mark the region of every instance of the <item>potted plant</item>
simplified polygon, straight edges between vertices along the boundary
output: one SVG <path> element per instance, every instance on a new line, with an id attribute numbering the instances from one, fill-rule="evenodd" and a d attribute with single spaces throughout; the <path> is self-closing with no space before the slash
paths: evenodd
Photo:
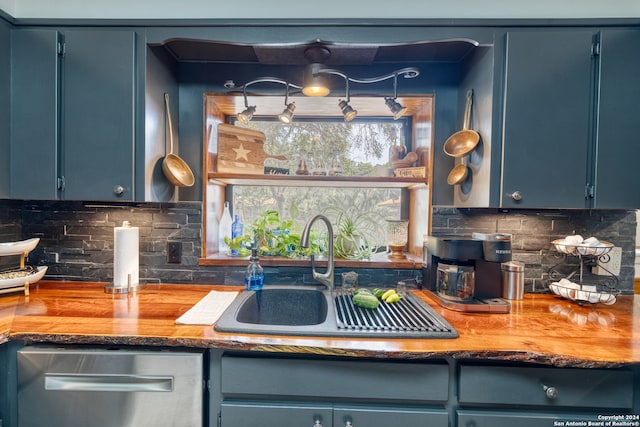
<path id="1" fill-rule="evenodd" d="M 251 228 L 256 246 L 261 256 L 303 257 L 308 256 L 312 253 L 319 253 L 319 246 L 316 239 L 313 239 L 309 248 L 300 248 L 300 234 L 293 232 L 295 225 L 293 220 L 281 220 L 278 210 L 267 209 L 258 216 L 255 221 L 251 224 Z"/>
<path id="2" fill-rule="evenodd" d="M 229 247 L 229 253 L 226 255 L 231 255 L 235 257 L 244 257 L 249 256 L 251 252 L 250 248 L 251 248 L 252 241 L 248 235 L 242 235 L 232 239 L 225 236 L 224 239 L 225 244 Z M 237 255 L 234 255 L 233 251 L 237 251 Z"/>
<path id="3" fill-rule="evenodd" d="M 379 214 L 374 211 L 367 211 L 359 210 L 356 206 L 342 207 L 334 206 L 326 209 L 325 212 L 333 221 L 335 230 L 334 243 L 334 253 L 336 257 L 348 259 L 369 259 L 377 246 L 375 242 L 383 231 L 381 225 L 381 219 Z"/>

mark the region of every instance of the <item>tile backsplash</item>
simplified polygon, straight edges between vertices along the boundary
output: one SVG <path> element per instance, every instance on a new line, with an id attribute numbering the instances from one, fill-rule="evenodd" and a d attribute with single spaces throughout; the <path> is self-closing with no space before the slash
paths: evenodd
<path id="1" fill-rule="evenodd" d="M 600 240 L 607 241 L 622 249 L 622 257 L 618 288 L 625 293 L 633 293 L 635 250 L 635 239 L 637 224 L 635 211 L 617 210 L 553 210 L 511 209 L 507 210 L 491 209 L 459 209 L 448 207 L 433 207 L 432 235 L 469 235 L 473 232 L 492 233 L 498 232 L 512 234 L 512 244 L 513 260 L 525 262 L 525 292 L 545 292 L 547 288 L 549 269 L 560 262 L 559 254 L 553 249 L 551 241 L 573 234 L 578 234 L 586 238 L 594 236 Z M 578 262 L 574 258 L 569 262 Z"/>
<path id="2" fill-rule="evenodd" d="M 200 202 L 160 203 L 124 203 L 0 200 L 0 243 L 40 236 L 41 242 L 29 257 L 28 264 L 49 266 L 46 278 L 56 280 L 111 281 L 113 276 L 113 229 L 125 220 L 140 228 L 140 278 L 148 282 L 163 283 L 241 284 L 244 267 L 203 267 L 198 265 L 201 249 L 201 231 L 202 211 Z M 432 217 L 432 235 L 469 235 L 473 232 L 497 232 L 513 234 L 513 259 L 525 262 L 525 284 L 527 292 L 546 292 L 547 270 L 559 261 L 551 247 L 550 241 L 574 233 L 610 241 L 623 250 L 619 287 L 623 293 L 633 293 L 636 217 L 635 211 L 609 210 L 531 210 L 463 209 L 435 206 Z M 309 267 L 265 267 L 265 279 L 267 283 L 312 283 Z M 358 269 L 361 277 L 375 277 L 379 285 L 393 285 L 399 280 L 415 277 L 420 271 L 383 269 Z M 182 257 L 180 264 L 168 264 L 167 259 L 167 245 L 169 241 L 181 243 Z M 340 268 L 335 272 L 340 276 Z"/>

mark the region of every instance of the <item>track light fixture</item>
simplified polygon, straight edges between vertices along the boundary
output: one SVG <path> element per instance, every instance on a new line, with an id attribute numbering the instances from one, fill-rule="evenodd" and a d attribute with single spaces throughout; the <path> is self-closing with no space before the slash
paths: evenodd
<path id="1" fill-rule="evenodd" d="M 385 98 L 385 103 L 391 112 L 393 116 L 394 120 L 401 118 L 408 109 L 397 102 L 397 75 L 394 75 L 394 86 L 393 84 L 394 93 L 393 98 Z"/>
<path id="2" fill-rule="evenodd" d="M 237 117 L 243 124 L 247 125 L 252 118 L 256 110 L 256 106 L 246 106 L 246 109 L 240 113 L 239 113 Z"/>
<path id="3" fill-rule="evenodd" d="M 391 98 L 387 97 L 386 99 L 385 97 L 385 103 L 389 109 L 393 116 L 393 118 L 397 120 L 403 116 L 407 109 L 407 108 L 403 106 L 399 103 L 393 98 Z"/>
<path id="4" fill-rule="evenodd" d="M 285 104 L 285 108 L 282 113 L 278 116 L 279 120 L 285 124 L 290 124 L 292 121 L 296 105 L 295 106 L 295 102 L 288 103 L 289 90 L 289 86 L 287 83 L 286 88 L 286 92 L 284 104 Z"/>
<path id="5" fill-rule="evenodd" d="M 294 113 L 295 107 L 295 102 L 292 102 L 288 104 L 287 103 L 285 108 L 283 111 L 278 117 L 280 121 L 286 124 L 290 124 L 292 121 Z"/>
<path id="6" fill-rule="evenodd" d="M 397 102 L 397 81 L 399 76 L 406 78 L 416 78 L 419 74 L 419 69 L 412 67 L 403 68 L 384 75 L 368 78 L 360 78 L 352 77 L 339 70 L 324 67 L 323 62 L 330 56 L 330 52 L 325 46 L 313 46 L 305 50 L 305 57 L 311 62 L 308 66 L 304 85 L 295 84 L 279 78 L 271 77 L 261 77 L 237 87 L 233 81 L 227 81 L 224 86 L 228 89 L 242 89 L 245 103 L 245 110 L 238 115 L 238 119 L 246 125 L 256 111 L 256 106 L 249 107 L 247 100 L 247 88 L 258 83 L 275 83 L 284 85 L 286 89 L 285 100 L 285 109 L 278 117 L 282 122 L 287 124 L 291 123 L 295 107 L 295 102 L 288 103 L 288 99 L 291 88 L 306 96 L 315 97 L 328 95 L 330 91 L 329 87 L 324 83 L 324 77 L 328 75 L 336 75 L 345 79 L 345 99 L 339 100 L 338 105 L 346 122 L 353 120 L 357 115 L 357 111 L 350 106 L 349 83 L 364 84 L 371 84 L 393 79 L 393 97 L 385 97 L 385 102 L 395 119 L 401 118 L 408 109 Z"/>
<path id="7" fill-rule="evenodd" d="M 357 111 L 352 108 L 348 103 L 348 102 L 344 100 L 340 100 L 339 102 L 339 106 L 343 115 L 345 122 L 349 122 L 353 120 L 357 115 Z"/>

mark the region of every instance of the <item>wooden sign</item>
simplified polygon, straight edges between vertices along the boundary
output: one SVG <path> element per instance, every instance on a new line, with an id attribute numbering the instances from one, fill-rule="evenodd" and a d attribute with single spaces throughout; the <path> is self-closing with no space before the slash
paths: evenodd
<path id="1" fill-rule="evenodd" d="M 273 156 L 265 153 L 263 146 L 265 139 L 264 133 L 256 130 L 248 129 L 226 124 L 218 124 L 218 140 L 217 173 L 224 173 L 249 174 L 264 174 L 264 161 L 268 158 L 273 158 L 281 160 L 286 160 L 285 156 Z"/>
<path id="2" fill-rule="evenodd" d="M 426 178 L 426 167 L 421 166 L 419 167 L 396 168 L 394 171 L 395 176 L 397 177 Z"/>

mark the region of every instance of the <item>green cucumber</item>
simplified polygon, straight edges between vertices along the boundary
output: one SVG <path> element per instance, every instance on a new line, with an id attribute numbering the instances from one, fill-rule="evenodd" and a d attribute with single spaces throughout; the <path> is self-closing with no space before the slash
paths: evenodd
<path id="1" fill-rule="evenodd" d="M 364 308 L 370 309 L 374 309 L 378 307 L 379 303 L 378 298 L 371 294 L 363 293 L 358 294 L 354 296 L 352 300 L 354 305 Z"/>
<path id="2" fill-rule="evenodd" d="M 372 291 L 373 295 L 377 297 L 377 298 L 381 298 L 384 293 L 385 293 L 385 289 L 375 288 Z"/>

